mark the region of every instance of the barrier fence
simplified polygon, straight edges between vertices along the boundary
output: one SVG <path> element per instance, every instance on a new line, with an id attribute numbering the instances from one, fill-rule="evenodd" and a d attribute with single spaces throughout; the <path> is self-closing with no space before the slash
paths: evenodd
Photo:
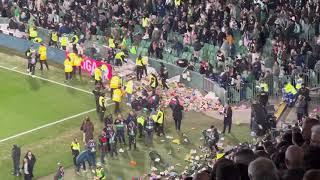
<path id="1" fill-rule="evenodd" d="M 259 82 L 256 81 L 252 83 L 242 83 L 238 85 L 228 85 L 226 88 L 226 102 L 232 104 L 238 103 L 242 101 L 246 101 L 256 99 L 259 94 Z M 295 86 L 298 78 L 294 76 L 290 75 L 286 75 L 281 77 L 274 76 L 270 76 L 270 78 L 265 79 L 269 87 L 269 96 L 277 97 L 281 97 L 283 87 L 286 82 L 290 82 Z M 304 82 L 308 88 L 313 89 L 320 86 L 320 73 L 312 70 L 309 70 L 308 72 L 302 73 Z"/>

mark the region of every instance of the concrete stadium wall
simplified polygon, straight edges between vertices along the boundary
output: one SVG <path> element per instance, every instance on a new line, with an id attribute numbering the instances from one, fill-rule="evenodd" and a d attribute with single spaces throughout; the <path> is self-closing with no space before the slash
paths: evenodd
<path id="1" fill-rule="evenodd" d="M 20 53 L 25 53 L 26 50 L 33 44 L 36 49 L 39 45 L 38 43 L 34 43 L 25 39 L 23 39 L 8 35 L 0 33 L 0 46 L 1 46 L 15 50 Z M 47 47 L 47 58 L 58 63 L 63 64 L 65 57 L 65 52 L 59 49 L 50 47 Z"/>

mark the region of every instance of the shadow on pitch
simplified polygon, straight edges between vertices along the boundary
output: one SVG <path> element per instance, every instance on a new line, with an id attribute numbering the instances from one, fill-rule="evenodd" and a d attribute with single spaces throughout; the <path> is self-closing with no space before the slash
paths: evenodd
<path id="1" fill-rule="evenodd" d="M 40 87 L 39 80 L 32 77 L 33 76 L 29 76 L 28 75 L 27 80 L 30 85 L 30 87 L 31 89 L 36 91 L 40 89 Z"/>

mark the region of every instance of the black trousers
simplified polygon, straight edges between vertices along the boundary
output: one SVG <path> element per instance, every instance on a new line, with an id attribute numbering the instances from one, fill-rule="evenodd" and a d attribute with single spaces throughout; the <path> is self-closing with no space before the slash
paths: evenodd
<path id="1" fill-rule="evenodd" d="M 142 73 L 143 75 L 143 71 L 147 77 L 147 69 L 146 65 L 143 65 L 142 68 Z"/>
<path id="2" fill-rule="evenodd" d="M 115 135 L 116 141 L 117 143 L 122 144 L 120 143 L 126 144 L 125 141 L 125 134 L 124 130 L 119 130 L 121 131 L 116 131 L 116 137 Z"/>
<path id="3" fill-rule="evenodd" d="M 71 80 L 72 78 L 72 72 L 65 72 L 65 79 L 67 80 Z"/>
<path id="4" fill-rule="evenodd" d="M 103 122 L 106 109 L 102 107 L 98 106 L 100 107 L 99 116 L 100 121 Z"/>
<path id="5" fill-rule="evenodd" d="M 136 136 L 134 135 L 128 135 L 129 149 L 130 151 L 131 149 L 132 144 L 135 150 L 136 148 Z"/>
<path id="6" fill-rule="evenodd" d="M 20 172 L 19 169 L 20 171 L 19 167 L 20 163 L 19 159 L 13 159 L 13 172 L 16 176 L 16 174 L 20 174 Z"/>
<path id="7" fill-rule="evenodd" d="M 161 79 L 161 83 L 163 87 L 163 89 L 169 89 L 168 85 L 166 83 L 166 79 Z"/>
<path id="8" fill-rule="evenodd" d="M 163 126 L 163 122 L 162 124 L 158 123 L 156 123 L 155 126 L 155 131 L 159 137 L 161 135 L 159 134 L 164 134 Z"/>
<path id="9" fill-rule="evenodd" d="M 137 66 L 136 69 L 137 82 L 138 80 L 139 82 L 142 78 L 143 72 L 143 70 L 141 66 Z"/>
<path id="10" fill-rule="evenodd" d="M 81 164 L 83 166 L 83 170 L 87 170 L 86 169 L 85 161 L 83 161 L 78 164 L 76 164 L 76 171 L 79 172 L 80 170 Z"/>
<path id="11" fill-rule="evenodd" d="M 48 71 L 49 69 L 49 68 L 48 64 L 46 60 L 40 60 L 40 70 L 43 70 L 43 65 L 44 63 Z"/>
<path id="12" fill-rule="evenodd" d="M 265 106 L 267 105 L 268 101 L 268 94 L 263 94 L 262 96 L 261 94 L 259 100 L 262 105 Z"/>
<path id="13" fill-rule="evenodd" d="M 103 146 L 100 152 L 100 162 L 104 164 L 105 162 L 104 158 L 106 157 L 107 153 L 107 148 L 105 144 L 104 148 Z"/>
<path id="14" fill-rule="evenodd" d="M 211 151 L 214 152 L 218 152 L 219 148 L 218 150 L 218 147 L 215 142 L 209 142 L 209 144 L 208 144 Z"/>
<path id="15" fill-rule="evenodd" d="M 57 42 L 58 41 L 54 41 L 51 39 L 50 38 L 49 45 L 50 46 L 58 47 Z"/>
<path id="16" fill-rule="evenodd" d="M 24 180 L 32 180 L 32 175 L 30 174 L 24 174 Z"/>
<path id="17" fill-rule="evenodd" d="M 115 143 L 111 143 L 110 146 L 110 152 L 109 152 L 111 157 L 115 156 L 113 155 L 117 156 L 118 155 L 117 148 L 117 144 Z"/>
<path id="18" fill-rule="evenodd" d="M 29 70 L 29 71 L 33 76 L 35 73 L 35 64 L 30 64 L 32 63 L 28 64 Z"/>
<path id="19" fill-rule="evenodd" d="M 180 131 L 181 125 L 181 119 L 174 119 L 175 122 L 175 126 L 176 130 Z"/>
<path id="20" fill-rule="evenodd" d="M 303 113 L 297 113 L 297 119 L 300 123 L 301 119 L 302 121 Z"/>
<path id="21" fill-rule="evenodd" d="M 231 127 L 232 123 L 224 123 L 223 132 L 221 133 L 225 133 L 226 128 L 228 127 L 228 133 L 232 132 L 231 131 Z"/>
<path id="22" fill-rule="evenodd" d="M 96 112 L 99 113 L 100 111 L 99 99 L 96 97 L 95 96 L 96 108 Z"/>
<path id="23" fill-rule="evenodd" d="M 115 102 L 115 108 L 114 113 L 117 114 L 115 113 L 120 113 L 120 103 L 119 102 Z"/>
<path id="24" fill-rule="evenodd" d="M 80 152 L 76 150 L 72 150 L 73 160 L 73 161 L 74 166 L 77 166 L 76 161 L 76 159 Z"/>
<path id="25" fill-rule="evenodd" d="M 143 125 L 139 124 L 138 125 L 139 137 L 140 139 L 143 135 Z"/>

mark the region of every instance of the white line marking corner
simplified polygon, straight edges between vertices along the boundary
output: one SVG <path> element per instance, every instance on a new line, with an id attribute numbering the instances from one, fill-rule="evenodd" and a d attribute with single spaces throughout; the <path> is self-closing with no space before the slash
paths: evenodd
<path id="1" fill-rule="evenodd" d="M 7 141 L 14 138 L 19 137 L 23 135 L 28 134 L 35 131 L 51 126 L 56 124 L 61 123 L 65 121 L 70 120 L 70 119 L 78 117 L 91 112 L 95 111 L 97 109 L 93 108 L 95 109 L 91 109 L 87 111 L 85 111 L 81 113 L 70 116 L 54 122 L 46 124 L 30 130 L 22 132 L 18 134 L 5 138 L 0 140 L 0 143 Z"/>
<path id="2" fill-rule="evenodd" d="M 85 90 L 75 87 L 62 83 L 48 79 L 38 76 L 32 76 L 35 78 L 45 81 L 60 85 L 66 87 L 74 89 L 80 91 L 84 92 L 88 94 L 92 94 L 92 92 Z M 9 71 L 11 71 L 21 74 L 29 76 L 29 74 L 27 73 L 16 70 L 17 67 L 11 68 L 10 68 L 3 66 L 0 65 L 0 68 L 5 69 Z"/>

